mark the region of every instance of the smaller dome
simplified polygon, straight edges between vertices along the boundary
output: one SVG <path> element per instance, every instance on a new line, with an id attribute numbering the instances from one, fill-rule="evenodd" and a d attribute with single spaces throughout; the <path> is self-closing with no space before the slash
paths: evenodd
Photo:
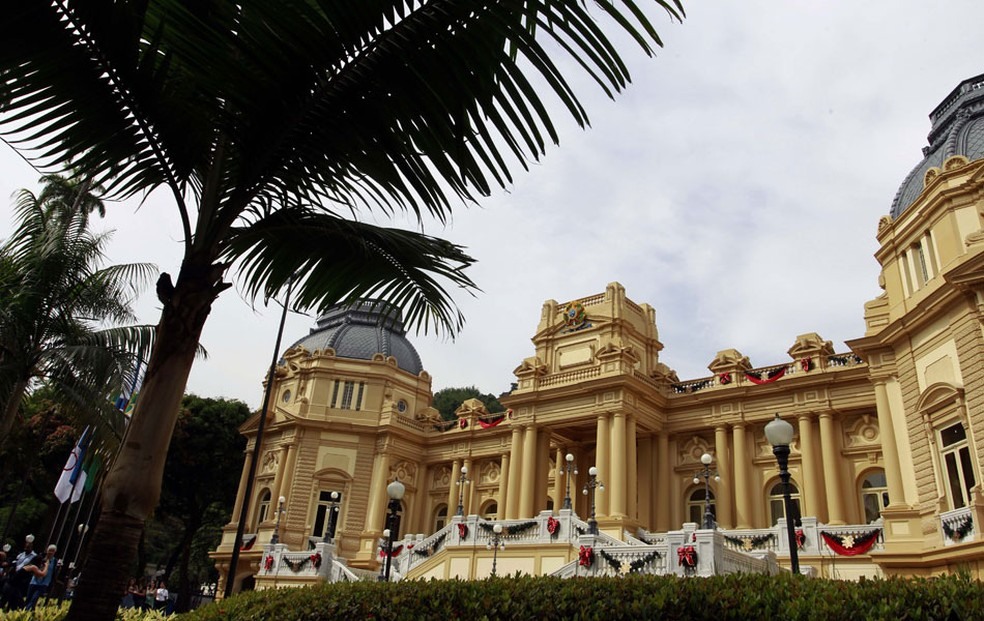
<path id="1" fill-rule="evenodd" d="M 333 306 L 317 320 L 316 327 L 311 329 L 310 334 L 296 341 L 288 350 L 299 345 L 310 351 L 332 348 L 338 357 L 365 360 L 371 360 L 376 353 L 394 357 L 399 368 L 417 376 L 423 369 L 418 353 L 406 337 L 400 310 L 388 303 L 377 300 L 362 300 L 351 304 L 341 304 Z"/>
<path id="2" fill-rule="evenodd" d="M 898 218 L 922 193 L 926 171 L 933 167 L 940 168 L 950 156 L 961 155 L 972 161 L 984 158 L 984 74 L 963 81 L 930 113 L 932 128 L 928 137 L 929 146 L 923 148 L 923 159 L 906 177 L 894 198 L 890 213 L 893 219 Z"/>

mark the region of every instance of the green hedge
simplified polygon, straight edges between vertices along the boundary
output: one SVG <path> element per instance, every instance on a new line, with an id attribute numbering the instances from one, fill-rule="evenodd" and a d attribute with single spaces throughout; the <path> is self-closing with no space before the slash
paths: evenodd
<path id="1" fill-rule="evenodd" d="M 896 579 L 847 582 L 786 576 L 736 575 L 704 579 L 644 576 L 570 579 L 517 577 L 472 581 L 406 581 L 392 584 L 365 582 L 247 593 L 206 606 L 178 618 L 182 621 L 231 620 L 307 621 L 373 619 L 379 621 L 432 619 L 436 620 L 547 619 L 612 621 L 618 619 L 706 619 L 710 621 L 762 619 L 788 620 L 947 619 L 984 619 L 984 584 L 965 577 L 954 576 L 932 579 Z"/>
<path id="2" fill-rule="evenodd" d="M 69 604 L 68 602 L 44 601 L 32 611 L 19 610 L 15 611 L 0 611 L 0 618 L 4 621 L 62 621 L 67 616 Z M 165 617 L 161 612 L 122 608 L 117 611 L 116 621 L 163 621 L 174 617 Z"/>

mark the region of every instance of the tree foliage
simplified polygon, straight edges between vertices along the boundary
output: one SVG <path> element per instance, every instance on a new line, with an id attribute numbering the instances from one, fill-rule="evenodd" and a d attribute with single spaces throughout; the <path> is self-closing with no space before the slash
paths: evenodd
<path id="1" fill-rule="evenodd" d="M 467 387 L 451 387 L 440 390 L 433 394 L 432 406 L 439 411 L 444 420 L 456 420 L 455 411 L 465 400 L 474 398 L 480 400 L 485 406 L 489 413 L 496 413 L 501 412 L 505 409 L 495 396 L 487 393 L 483 394 L 476 386 Z"/>
<path id="2" fill-rule="evenodd" d="M 149 547 L 154 548 L 148 556 L 149 561 L 164 567 L 171 590 L 177 592 L 179 611 L 187 608 L 190 597 L 200 584 L 215 581 L 214 565 L 206 554 L 218 545 L 222 528 L 231 513 L 241 472 L 245 439 L 239 432 L 239 426 L 251 415 L 248 407 L 242 401 L 219 398 L 209 398 L 187 395 L 182 402 L 182 407 L 168 453 L 163 479 L 161 500 L 154 521 L 162 524 L 163 528 L 150 530 L 160 538 L 150 537 Z M 171 573 L 177 569 L 176 579 Z"/>
<path id="3" fill-rule="evenodd" d="M 136 320 L 130 304 L 155 268 L 147 264 L 102 266 L 104 250 L 111 234 L 90 232 L 89 213 L 105 211 L 96 187 L 53 175 L 43 178 L 39 195 L 23 189 L 18 195 L 15 206 L 17 226 L 0 248 L 0 394 L 0 442 L 4 439 L 13 424 L 23 397 L 43 382 L 62 408 L 82 421 L 99 426 L 109 439 L 121 433 L 122 418 L 110 402 L 123 385 L 132 383 L 138 360 L 150 353 L 154 327 L 129 325 Z"/>

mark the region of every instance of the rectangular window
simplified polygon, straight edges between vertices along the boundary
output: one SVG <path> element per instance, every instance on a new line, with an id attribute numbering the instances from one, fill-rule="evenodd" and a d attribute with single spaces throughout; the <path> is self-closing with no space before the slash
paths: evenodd
<path id="1" fill-rule="evenodd" d="M 340 409 L 352 409 L 352 401 L 355 383 L 354 381 L 345 381 L 341 402 Z"/>
<path id="2" fill-rule="evenodd" d="M 338 404 L 338 398 L 340 381 L 335 380 L 334 384 L 332 397 L 331 402 L 331 406 L 329 407 L 335 408 Z"/>
<path id="3" fill-rule="evenodd" d="M 323 537 L 333 538 L 337 527 L 338 515 L 340 509 L 339 504 L 341 501 L 341 493 L 337 492 L 337 499 L 333 502 L 331 498 L 332 491 L 320 491 L 316 508 L 316 514 L 311 536 L 316 537 L 325 538 Z"/>
<path id="4" fill-rule="evenodd" d="M 930 279 L 930 273 L 928 268 L 926 256 L 922 244 L 918 242 L 912 246 L 913 250 L 913 254 L 916 261 L 917 273 L 919 277 L 919 285 L 925 285 Z"/>
<path id="5" fill-rule="evenodd" d="M 928 258 L 930 269 L 930 273 L 934 276 L 940 272 L 939 261 L 936 252 L 935 245 L 933 242 L 931 231 L 928 231 L 924 237 L 924 242 L 923 244 Z"/>
<path id="6" fill-rule="evenodd" d="M 961 422 L 940 430 L 939 435 L 940 443 L 942 447 L 941 455 L 950 503 L 953 509 L 965 507 L 970 501 L 970 491 L 976 484 L 976 478 L 974 472 L 965 430 Z"/>
<path id="7" fill-rule="evenodd" d="M 359 384 L 358 391 L 356 399 L 355 410 L 357 411 L 361 410 L 362 406 L 365 386 L 365 382 L 360 382 Z"/>

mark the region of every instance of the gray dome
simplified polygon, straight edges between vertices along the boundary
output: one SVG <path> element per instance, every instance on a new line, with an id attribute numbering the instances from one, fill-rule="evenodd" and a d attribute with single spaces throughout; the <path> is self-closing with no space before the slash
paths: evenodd
<path id="1" fill-rule="evenodd" d="M 351 304 L 335 305 L 317 320 L 316 327 L 311 329 L 310 334 L 295 342 L 290 348 L 300 345 L 310 351 L 332 348 L 338 357 L 365 360 L 370 360 L 377 353 L 396 358 L 398 368 L 417 376 L 423 369 L 418 353 L 406 337 L 400 310 L 382 301 L 364 300 Z"/>
<path id="2" fill-rule="evenodd" d="M 971 161 L 984 158 L 984 74 L 962 82 L 930 115 L 932 128 L 928 138 L 929 146 L 923 148 L 924 159 L 909 173 L 895 196 L 890 213 L 892 218 L 896 218 L 914 203 L 924 188 L 924 175 L 930 167 L 940 167 L 947 158 L 960 154 Z"/>

